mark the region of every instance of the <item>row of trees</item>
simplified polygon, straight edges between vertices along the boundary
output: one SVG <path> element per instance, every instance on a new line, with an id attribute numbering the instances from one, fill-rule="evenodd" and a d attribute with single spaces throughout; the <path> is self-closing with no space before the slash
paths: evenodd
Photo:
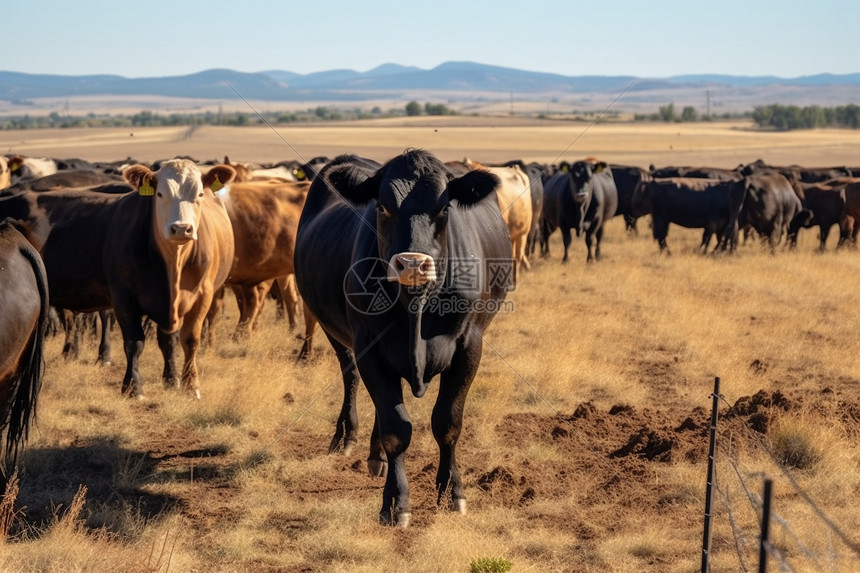
<path id="1" fill-rule="evenodd" d="M 836 127 L 856 129 L 860 127 L 860 107 L 854 104 L 832 107 L 823 107 L 815 105 L 802 107 L 791 105 L 772 104 L 755 108 L 752 114 L 752 118 L 756 125 L 763 128 L 771 128 L 779 130 L 810 129 L 828 127 Z"/>
<path id="2" fill-rule="evenodd" d="M 456 111 L 449 108 L 443 104 L 434 104 L 427 101 L 422 108 L 420 103 L 416 101 L 411 101 L 405 105 L 405 112 L 407 116 L 418 116 L 424 114 L 433 116 L 452 115 L 457 115 Z"/>
<path id="3" fill-rule="evenodd" d="M 733 119 L 741 117 L 748 117 L 749 114 L 732 114 L 728 113 L 718 116 L 717 115 L 699 114 L 698 110 L 692 106 L 684 106 L 678 114 L 673 102 L 664 106 L 660 106 L 657 113 L 647 114 L 634 114 L 634 121 L 660 121 L 669 123 L 682 122 L 710 121 L 714 119 Z"/>
<path id="4" fill-rule="evenodd" d="M 150 111 L 144 111 L 131 115 L 90 114 L 82 115 L 61 114 L 55 111 L 47 115 L 28 115 L 0 117 L 0 130 L 48 128 L 107 127 L 193 126 L 198 125 L 246 126 L 268 123 L 273 124 L 284 124 L 300 122 L 350 120 L 404 115 L 402 109 L 393 109 L 384 113 L 378 106 L 369 112 L 360 109 L 346 110 L 331 107 L 320 106 L 306 110 L 290 112 L 262 112 L 261 117 L 254 113 L 234 112 L 177 113 L 161 114 Z"/>

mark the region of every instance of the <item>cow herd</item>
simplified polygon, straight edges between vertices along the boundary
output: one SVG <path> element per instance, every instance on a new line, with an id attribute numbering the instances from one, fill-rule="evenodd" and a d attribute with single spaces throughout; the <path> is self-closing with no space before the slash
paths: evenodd
<path id="1" fill-rule="evenodd" d="M 121 394 L 143 399 L 145 389 L 139 370 L 147 320 L 154 324 L 164 364 L 163 383 L 201 397 L 196 359 L 202 344 L 217 344 L 214 334 L 226 287 L 233 290 L 241 313 L 235 337 L 249 337 L 266 295 L 275 294 L 292 327 L 302 303 L 306 329 L 302 357 L 311 353 L 315 324 L 320 324 L 340 363 L 345 394 L 330 451 L 349 451 L 357 444 L 356 394 L 361 379 L 377 409 L 367 465 L 372 474 L 385 477 L 380 522 L 406 527 L 412 514 L 403 458 L 411 440 L 412 424 L 404 406 L 402 381 L 419 398 L 438 374 L 440 386 L 430 425 L 441 452 L 436 480 L 439 504 L 446 500 L 453 511 L 466 512 L 465 496 L 455 453 L 466 395 L 479 366 L 484 332 L 536 251 L 548 257 L 550 234 L 560 228 L 566 263 L 573 233 L 584 237 L 588 262 L 601 259 L 601 241 L 607 221 L 621 215 L 629 232 L 636 232 L 638 218 L 650 213 L 653 237 L 666 254 L 669 224 L 703 229 L 702 248 L 706 253 L 713 235 L 720 250 L 734 250 L 740 231 L 757 233 L 773 250 L 782 242 L 794 247 L 799 229 L 819 225 L 822 250 L 832 226 L 840 225 L 840 245 L 855 241 L 860 218 L 860 170 L 848 168 L 814 169 L 772 166 L 759 161 L 731 170 L 687 167 L 651 169 L 609 164 L 592 159 L 548 165 L 515 161 L 489 166 L 468 159 L 445 163 L 428 151 L 409 149 L 384 164 L 352 155 L 267 165 L 196 161 L 185 156 L 145 165 L 131 160 L 107 163 L 0 155 L 0 422 L 5 435 L 3 476 L 12 468 L 36 404 L 42 367 L 42 345 L 51 304 L 66 325 L 64 352 L 73 355 L 81 327 L 75 317 L 98 311 L 102 321 L 101 361 L 110 362 L 109 323 L 115 318 L 122 336 L 126 365 Z M 184 353 L 181 369 L 173 361 L 177 347 Z"/>

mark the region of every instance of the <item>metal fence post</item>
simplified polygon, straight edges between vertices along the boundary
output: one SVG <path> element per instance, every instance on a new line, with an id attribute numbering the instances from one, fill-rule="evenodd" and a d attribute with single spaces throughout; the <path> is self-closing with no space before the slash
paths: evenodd
<path id="1" fill-rule="evenodd" d="M 712 408 L 710 427 L 710 438 L 708 460 L 708 471 L 706 492 L 703 539 L 702 552 L 702 565 L 701 569 L 702 573 L 709 573 L 709 559 L 711 550 L 712 530 L 713 505 L 714 499 L 714 485 L 716 480 L 715 467 L 715 456 L 719 400 L 720 392 L 720 378 L 716 376 L 714 386 Z"/>
<path id="2" fill-rule="evenodd" d="M 759 573 L 766 573 L 769 541 L 770 518 L 771 510 L 772 484 L 772 479 L 767 478 L 764 482 L 762 519 L 761 528 L 760 550 L 759 559 Z"/>

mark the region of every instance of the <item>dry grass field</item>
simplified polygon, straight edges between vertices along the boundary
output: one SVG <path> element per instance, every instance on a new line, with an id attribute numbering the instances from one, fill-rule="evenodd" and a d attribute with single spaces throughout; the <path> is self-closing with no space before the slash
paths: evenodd
<path id="1" fill-rule="evenodd" d="M 504 571 L 506 559 L 514 572 L 687 572 L 700 570 L 709 415 L 714 376 L 723 381 L 712 572 L 754 569 L 758 553 L 755 503 L 765 475 L 775 478 L 773 544 L 795 571 L 856 572 L 860 497 L 860 292 L 860 253 L 851 249 L 816 254 L 816 230 L 802 232 L 797 250 L 771 253 L 754 243 L 744 244 L 734 256 L 697 255 L 700 233 L 671 226 L 668 239 L 674 256 L 660 256 L 644 218 L 637 236 L 625 236 L 622 220 L 612 220 L 604 236 L 603 261 L 586 266 L 584 243 L 576 239 L 569 264 L 562 266 L 560 238 L 553 236 L 550 258 L 535 260 L 511 296 L 515 309 L 498 316 L 485 335 L 483 363 L 468 398 L 459 454 L 469 505 L 466 517 L 436 510 L 433 487 L 438 453 L 429 425 L 436 385 L 421 399 L 406 398 L 415 429 L 407 460 L 414 520 L 409 530 L 386 529 L 376 523 L 383 481 L 367 476 L 364 463 L 373 413 L 366 391 L 360 394 L 361 442 L 350 456 L 326 454 L 341 399 L 341 381 L 333 352 L 324 345 L 307 365 L 294 360 L 301 343 L 268 305 L 251 340 L 235 342 L 229 336 L 239 311 L 229 303 L 218 344 L 201 358 L 202 401 L 160 386 L 161 359 L 152 339 L 140 360 L 148 397 L 140 403 L 119 397 L 124 364 L 119 333 L 114 333 L 114 364 L 97 367 L 95 341 L 88 342 L 80 362 L 63 361 L 60 338 L 50 338 L 38 419 L 26 449 L 8 536 L 0 546 L 0 571 L 19 572 L 443 572 Z M 732 124 L 667 126 L 594 125 L 563 157 L 593 155 L 615 163 L 734 165 L 761 157 L 770 162 L 815 165 L 860 164 L 860 134 L 846 131 L 759 133 Z M 444 158 L 553 160 L 580 135 L 585 125 L 447 117 L 435 124 L 426 120 L 279 129 L 304 157 L 354 152 L 383 160 L 409 146 L 427 148 Z M 111 160 L 128 156 L 148 160 L 180 154 L 262 162 L 295 157 L 269 128 L 136 129 L 133 136 L 108 130 L 0 132 L 1 148 L 32 155 Z M 855 546 L 853 551 L 810 507 L 805 494 Z"/>

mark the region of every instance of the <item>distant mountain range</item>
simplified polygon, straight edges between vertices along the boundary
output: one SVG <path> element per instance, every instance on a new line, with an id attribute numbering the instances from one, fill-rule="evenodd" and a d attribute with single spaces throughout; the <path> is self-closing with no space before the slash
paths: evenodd
<path id="1" fill-rule="evenodd" d="M 277 70 L 245 73 L 224 69 L 214 69 L 181 76 L 142 78 L 127 78 L 115 75 L 66 76 L 0 72 L 0 99 L 19 102 L 38 98 L 107 95 L 143 95 L 211 99 L 235 98 L 237 93 L 247 99 L 275 101 L 355 101 L 409 97 L 409 93 L 429 91 L 474 93 L 559 94 L 618 93 L 630 84 L 630 92 L 721 87 L 737 88 L 835 86 L 860 87 L 860 73 L 843 75 L 823 74 L 786 79 L 773 76 L 685 75 L 662 78 L 639 78 L 632 76 L 568 76 L 466 62 L 447 62 L 429 70 L 394 64 L 385 64 L 366 72 L 342 69 L 306 74 Z"/>

